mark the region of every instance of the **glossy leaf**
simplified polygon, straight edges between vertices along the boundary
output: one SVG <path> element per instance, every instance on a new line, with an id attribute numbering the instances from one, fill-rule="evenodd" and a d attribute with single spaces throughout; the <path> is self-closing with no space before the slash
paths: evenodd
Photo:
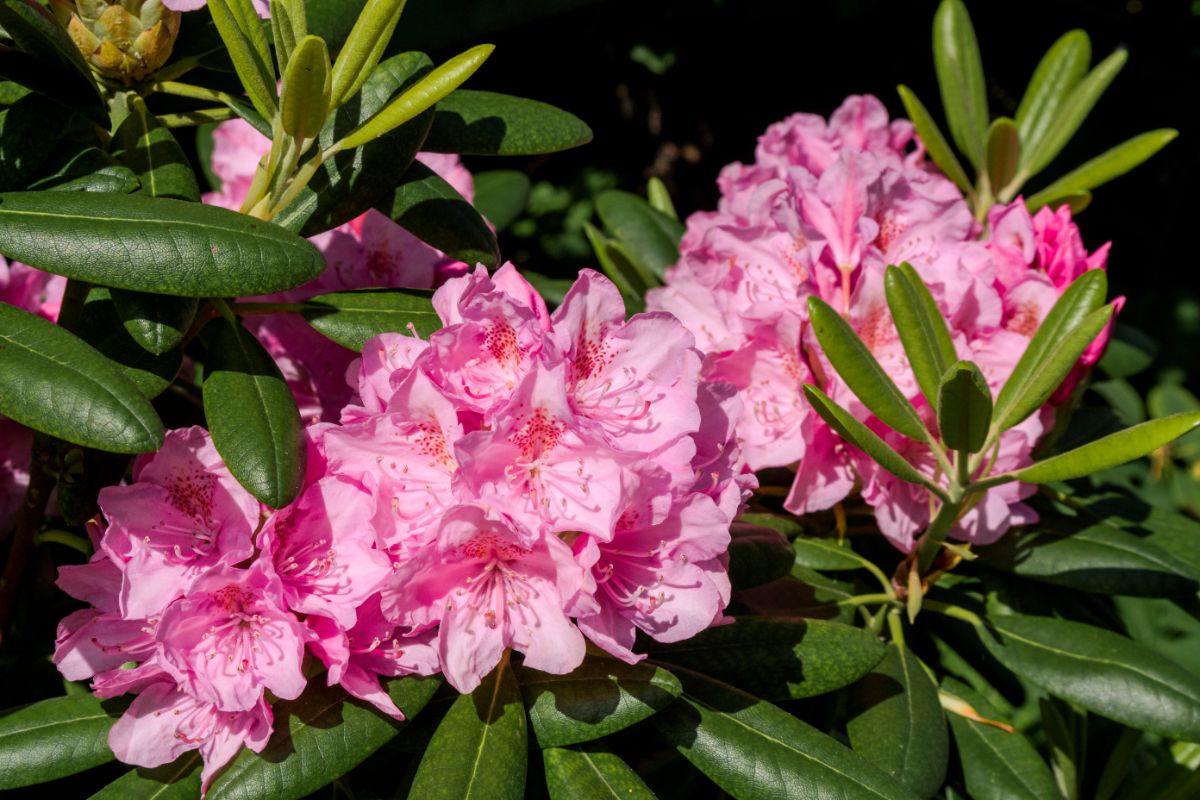
<path id="1" fill-rule="evenodd" d="M 1042 138 L 1027 148 L 1027 157 L 1023 159 L 1022 173 L 1032 176 L 1038 173 L 1051 162 L 1074 135 L 1101 96 L 1124 65 L 1128 55 L 1124 49 L 1118 49 L 1087 74 L 1072 90 L 1066 100 L 1062 103 Z"/>
<path id="2" fill-rule="evenodd" d="M 1018 480 L 1035 483 L 1069 480 L 1105 470 L 1147 455 L 1196 428 L 1200 423 L 1200 412 L 1189 412 L 1151 420 L 1099 439 L 1083 446 L 1038 462 L 1013 473 Z"/>
<path id="3" fill-rule="evenodd" d="M 406 4 L 406 0 L 378 0 L 364 4 L 339 52 L 332 69 L 331 107 L 338 108 L 359 91 L 377 65 L 390 40 Z"/>
<path id="4" fill-rule="evenodd" d="M 208 800 L 255 800 L 268 797 L 274 800 L 299 800 L 347 773 L 403 730 L 432 697 L 441 682 L 434 678 L 407 677 L 384 682 L 390 697 L 406 716 L 406 721 L 396 721 L 352 697 L 340 686 L 327 687 L 312 680 L 299 699 L 274 703 L 275 726 L 273 735 L 261 755 L 244 749 L 220 775 L 207 795 Z"/>
<path id="5" fill-rule="evenodd" d="M 543 751 L 547 787 L 551 800 L 654 800 L 655 796 L 634 770 L 619 757 L 600 744 L 592 744 L 584 747 L 572 748 L 550 748 Z"/>
<path id="6" fill-rule="evenodd" d="M 433 111 L 427 112 L 363 147 L 326 159 L 313 178 L 292 203 L 274 218 L 275 223 L 306 236 L 311 236 L 350 221 L 376 205 L 387 202 L 424 140 L 433 117 Z M 432 62 L 423 53 L 407 52 L 390 58 L 379 64 L 358 93 L 331 115 L 320 135 L 320 147 L 328 150 L 338 140 L 372 117 L 392 99 L 432 69 Z"/>
<path id="7" fill-rule="evenodd" d="M 610 190 L 600 194 L 595 201 L 598 214 L 610 232 L 623 243 L 628 252 L 657 278 L 659 283 L 665 278 L 666 270 L 679 261 L 679 244 L 684 232 L 683 225 L 676 220 L 654 209 L 650 204 L 633 194 L 617 190 Z"/>
<path id="8" fill-rule="evenodd" d="M 949 742 L 945 717 L 939 700 L 937 688 L 914 654 L 901 644 L 892 643 L 887 648 L 887 654 L 877 667 L 850 690 L 850 699 L 853 715 L 846 725 L 852 749 L 922 797 L 933 796 L 945 779 L 949 757 Z"/>
<path id="9" fill-rule="evenodd" d="M 885 273 L 885 291 L 889 309 L 909 362 L 923 394 L 933 408 L 937 408 L 939 386 L 946 371 L 958 358 L 945 319 L 928 289 L 910 264 L 888 266 Z"/>
<path id="10" fill-rule="evenodd" d="M 788 540 L 773 529 L 740 523 L 734 523 L 730 531 L 729 560 L 728 575 L 735 590 L 747 589 L 768 583 L 788 574 L 796 559 L 795 552 Z"/>
<path id="11" fill-rule="evenodd" d="M 384 106 L 380 111 L 343 138 L 335 147 L 340 150 L 347 150 L 362 146 L 381 137 L 435 105 L 465 82 L 486 60 L 494 50 L 494 45 L 486 44 L 473 47 L 438 66 Z"/>
<path id="12" fill-rule="evenodd" d="M 1006 117 L 1000 117 L 993 121 L 988 130 L 986 152 L 986 167 L 990 182 L 994 190 L 998 190 L 1008 185 L 1016 174 L 1019 162 L 1020 144 L 1018 131 L 1014 122 Z"/>
<path id="13" fill-rule="evenodd" d="M 527 746 L 526 717 L 519 686 L 509 663 L 505 659 L 471 694 L 458 696 L 438 727 L 419 764 L 409 796 L 427 800 L 522 800 L 524 792 L 528 757 Z"/>
<path id="14" fill-rule="evenodd" d="M 975 167 L 978 173 L 985 170 L 985 147 L 988 116 L 985 86 L 981 59 L 974 31 L 965 5 L 959 0 L 942 0 L 935 14 L 933 32 L 933 56 L 943 105 L 952 137 L 960 150 Z"/>
<path id="15" fill-rule="evenodd" d="M 113 135 L 113 156 L 134 172 L 140 183 L 140 192 L 151 197 L 171 198 L 196 202 L 200 202 L 200 191 L 188 159 L 172 133 L 151 114 L 141 98 L 131 93 L 126 95 L 129 113 Z"/>
<path id="16" fill-rule="evenodd" d="M 440 102 L 424 149 L 431 152 L 459 153 L 465 155 L 531 155 L 555 152 L 583 145 L 592 140 L 592 130 L 574 115 L 550 105 L 533 100 L 490 92 L 470 90 L 458 90 Z"/>
<path id="17" fill-rule="evenodd" d="M 943 442 L 949 449 L 970 453 L 977 453 L 984 447 L 991 423 L 993 404 L 991 393 L 986 380 L 977 366 L 970 361 L 958 361 L 949 368 L 943 377 L 939 391 L 938 414 L 938 424 Z"/>
<path id="18" fill-rule="evenodd" d="M 430 291 L 413 289 L 365 289 L 319 295 L 304 302 L 301 313 L 315 329 L 334 341 L 352 350 L 361 351 L 366 341 L 375 336 L 387 332 L 411 334 L 426 337 L 441 328 L 441 320 L 433 309 Z"/>
<path id="19" fill-rule="evenodd" d="M 586 220 L 583 224 L 584 233 L 603 272 L 617 287 L 621 293 L 628 313 L 636 313 L 644 309 L 644 296 L 649 287 L 635 264 L 625 253 L 618 242 L 609 239 Z"/>
<path id="20" fill-rule="evenodd" d="M 813 569 L 832 571 L 847 571 L 863 568 L 863 558 L 852 551 L 848 543 L 839 543 L 832 539 L 803 536 L 796 536 L 792 542 L 797 564 Z"/>
<path id="21" fill-rule="evenodd" d="M 786 711 L 718 681 L 690 672 L 682 676 L 686 692 L 682 699 L 652 719 L 655 725 L 678 751 L 724 791 L 741 800 L 776 800 L 781 797 L 836 797 L 848 800 L 913 800 L 917 796 L 857 754 Z"/>
<path id="22" fill-rule="evenodd" d="M 396 188 L 390 204 L 383 204 L 380 210 L 413 235 L 451 257 L 470 265 L 481 263 L 494 270 L 499 264 L 499 249 L 495 235 L 477 210 L 438 174 L 419 161 L 414 161 Z"/>
<path id="23" fill-rule="evenodd" d="M 299 142 L 306 142 L 316 138 L 324 126 L 330 106 L 330 58 L 325 42 L 317 36 L 305 36 L 296 44 L 296 48 L 290 59 L 283 79 L 279 120 L 284 132 Z"/>
<path id="24" fill-rule="evenodd" d="M 70 332 L 42 318 L 0 302 L 0 409 L 1 413 L 22 424 L 75 444 L 118 453 L 138 453 L 158 450 L 165 431 L 154 409 L 119 367 Z"/>
<path id="25" fill-rule="evenodd" d="M 1087 72 L 1091 56 L 1091 47 L 1088 35 L 1083 30 L 1072 30 L 1060 37 L 1041 59 L 1020 102 L 1015 119 L 1021 144 L 1026 151 L 1040 143 L 1057 118 L 1060 108 L 1075 87 Z"/>
<path id="26" fill-rule="evenodd" d="M 1140 373 L 1153 364 L 1158 352 L 1158 344 L 1154 339 L 1135 327 L 1119 321 L 1112 326 L 1112 332 L 1107 349 L 1097 366 L 1111 378 L 1126 378 Z"/>
<path id="27" fill-rule="evenodd" d="M 32 93 L 24 96 L 8 107 L 0 110 L 0 191 L 7 191 L 25 189 L 42 166 L 50 157 L 62 138 L 64 131 L 57 126 L 47 126 L 47 119 L 61 118 L 63 111 L 60 106 L 41 94 Z"/>
<path id="28" fill-rule="evenodd" d="M 530 179 L 522 172 L 515 170 L 493 170 L 474 174 L 474 206 L 495 228 L 499 233 L 503 231 L 519 218 L 527 206 L 531 189 Z"/>
<path id="29" fill-rule="evenodd" d="M 930 480 L 916 470 L 911 464 L 864 424 L 855 418 L 812 384 L 805 384 L 804 389 L 805 395 L 813 409 L 844 439 L 865 452 L 883 468 L 905 481 L 932 489 L 933 485 Z"/>
<path id="30" fill-rule="evenodd" d="M 127 333 L 150 354 L 161 355 L 179 346 L 192 323 L 198 307 L 198 299 L 183 297 L 178 298 L 113 289 L 111 293 L 112 301 Z"/>
<path id="31" fill-rule="evenodd" d="M 1200 739 L 1200 678 L 1150 649 L 1107 630 L 1068 620 L 1016 615 L 991 617 L 988 623 L 993 635 L 981 635 L 989 651 L 1005 666 L 1053 694 L 1103 716 L 1160 735 L 1192 741 Z"/>
<path id="32" fill-rule="evenodd" d="M 48 699 L 0 713 L 0 791 L 46 782 L 83 771 L 113 760 L 114 756 L 107 743 L 107 733 L 127 704 L 121 701 L 104 701 L 89 695 L 76 695 Z"/>
<path id="33" fill-rule="evenodd" d="M 607 657 L 588 657 L 580 667 L 565 675 L 554 675 L 523 667 L 517 668 L 516 674 L 529 715 L 530 726 L 539 746 L 543 748 L 560 747 L 594 740 L 618 731 L 649 717 L 671 703 L 682 692 L 678 680 L 666 670 L 647 664 L 630 665 Z"/>
<path id="34" fill-rule="evenodd" d="M 88 800 L 192 800 L 200 795 L 202 758 L 198 750 L 193 750 L 186 753 L 174 762 L 153 769 L 139 768 L 132 769 L 91 796 Z"/>
<path id="35" fill-rule="evenodd" d="M 920 441 L 925 440 L 928 435 L 922 422 L 915 410 L 848 323 L 833 309 L 817 297 L 811 296 L 808 300 L 810 322 L 825 354 L 840 376 L 863 404 L 888 426 L 910 438 Z"/>
<path id="36" fill-rule="evenodd" d="M 94 147 L 87 147 L 52 163 L 44 168 L 42 177 L 28 187 L 32 190 L 83 191 L 128 193 L 136 190 L 141 186 L 137 176 L 127 167 L 117 162 L 111 155 Z"/>
<path id="37" fill-rule="evenodd" d="M 672 220 L 678 220 L 678 214 L 675 208 L 668 189 L 661 179 L 653 176 L 647 183 L 647 199 L 650 206 L 654 209 Z"/>
<path id="38" fill-rule="evenodd" d="M 243 6 L 249 6 L 248 0 L 213 0 L 206 4 L 225 45 L 240 80 L 258 114 L 267 119 L 273 118 L 276 110 L 276 81 L 264 32 L 253 9 L 246 14 Z"/>
<path id="39" fill-rule="evenodd" d="M 875 635 L 863 629 L 817 619 L 739 617 L 734 624 L 709 629 L 686 641 L 672 644 L 652 643 L 647 648 L 653 659 L 673 669 L 673 665 L 700 672 L 768 700 L 796 699 L 821 695 L 851 684 L 869 672 L 884 657 L 884 648 Z"/>
<path id="40" fill-rule="evenodd" d="M 16 46 L 36 62 L 23 67 L 18 78 L 37 84 L 30 88 L 49 90 L 52 86 L 54 96 L 84 111 L 97 120 L 104 118 L 104 107 L 91 72 L 79 51 L 63 27 L 45 7 L 36 0 L 0 0 L 0 26 Z"/>
<path id="41" fill-rule="evenodd" d="M 125 289 L 190 297 L 255 295 L 276 292 L 302 284 L 323 272 L 325 262 L 320 252 L 308 242 L 272 224 L 214 206 L 141 196 L 80 192 L 29 192 L 0 194 L 0 251 L 10 258 L 52 272 L 88 282 Z"/>
<path id="42" fill-rule="evenodd" d="M 1004 431 L 1018 424 L 1044 404 L 1111 315 L 1111 310 L 1100 309 L 1107 291 L 1107 281 L 1103 270 L 1089 270 L 1074 281 L 1053 306 L 1035 333 L 996 399 L 992 426 L 998 431 Z"/>
<path id="43" fill-rule="evenodd" d="M 1009 731 L 951 713 L 947 715 L 959 754 L 967 790 L 975 800 L 1043 800 L 1060 796 L 1050 771 L 1037 751 L 1023 734 Z M 1000 720 L 1000 712 L 989 704 L 984 697 L 958 681 L 947 679 L 942 683 L 945 690 L 965 701 L 986 720 Z"/>
<path id="44" fill-rule="evenodd" d="M 214 444 L 234 477 L 253 495 L 271 508 L 283 508 L 297 495 L 305 472 L 305 447 L 302 422 L 293 395 L 274 361 L 263 347 L 240 323 L 235 327 L 223 319 L 214 319 L 203 331 L 207 351 L 206 374 L 202 389 L 205 415 Z"/>
<path id="45" fill-rule="evenodd" d="M 93 287 L 89 294 L 76 331 L 77 335 L 116 365 L 146 399 L 153 399 L 167 389 L 178 373 L 184 356 L 178 346 L 155 355 L 130 335 L 117 309 L 112 290 L 102 287 Z M 180 299 L 159 297 L 164 303 Z"/>
<path id="46" fill-rule="evenodd" d="M 1150 158 L 1178 136 L 1178 131 L 1171 129 L 1161 129 L 1148 132 L 1132 138 L 1081 165 L 1032 196 L 1025 202 L 1031 212 L 1046 204 L 1053 204 L 1063 199 L 1089 191 L 1131 170 Z"/>
<path id="47" fill-rule="evenodd" d="M 932 116 L 916 95 L 906 85 L 900 85 L 897 89 L 907 114 L 930 157 L 943 173 L 953 181 L 968 197 L 972 196 L 974 191 L 970 180 Z"/>

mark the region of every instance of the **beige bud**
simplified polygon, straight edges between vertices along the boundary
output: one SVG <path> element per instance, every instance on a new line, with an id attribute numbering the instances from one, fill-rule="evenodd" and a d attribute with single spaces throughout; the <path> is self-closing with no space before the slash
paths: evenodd
<path id="1" fill-rule="evenodd" d="M 104 77 L 120 81 L 127 85 L 140 81 L 158 70 L 169 58 L 180 27 L 181 14 L 163 6 L 160 0 L 50 0 L 53 10 L 88 63 Z"/>

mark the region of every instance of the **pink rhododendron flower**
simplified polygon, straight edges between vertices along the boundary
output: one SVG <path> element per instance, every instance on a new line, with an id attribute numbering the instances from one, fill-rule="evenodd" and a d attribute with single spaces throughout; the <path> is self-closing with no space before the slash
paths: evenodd
<path id="1" fill-rule="evenodd" d="M 198 10 L 206 5 L 206 0 L 161 0 L 163 6 L 171 10 L 183 12 Z M 262 19 L 270 19 L 270 5 L 269 0 L 251 0 L 256 12 Z"/>

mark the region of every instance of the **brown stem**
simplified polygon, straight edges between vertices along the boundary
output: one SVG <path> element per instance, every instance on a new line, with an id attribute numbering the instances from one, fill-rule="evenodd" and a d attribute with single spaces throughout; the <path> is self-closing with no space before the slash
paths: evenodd
<path id="1" fill-rule="evenodd" d="M 0 646 L 3 642 L 14 603 L 32 551 L 34 537 L 42 523 L 48 498 L 55 485 L 54 477 L 42 467 L 45 454 L 44 446 L 35 445 L 33 457 L 30 466 L 30 482 L 22 503 L 18 510 L 15 529 L 6 564 L 0 579 Z"/>

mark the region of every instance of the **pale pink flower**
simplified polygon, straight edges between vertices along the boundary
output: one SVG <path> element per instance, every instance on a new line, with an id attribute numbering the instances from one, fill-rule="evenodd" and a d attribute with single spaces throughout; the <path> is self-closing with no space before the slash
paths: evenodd
<path id="1" fill-rule="evenodd" d="M 206 0 L 161 0 L 163 6 L 169 9 L 182 12 L 193 11 L 203 8 L 206 4 Z M 262 19 L 270 19 L 270 5 L 269 0 L 251 0 L 256 12 Z"/>

